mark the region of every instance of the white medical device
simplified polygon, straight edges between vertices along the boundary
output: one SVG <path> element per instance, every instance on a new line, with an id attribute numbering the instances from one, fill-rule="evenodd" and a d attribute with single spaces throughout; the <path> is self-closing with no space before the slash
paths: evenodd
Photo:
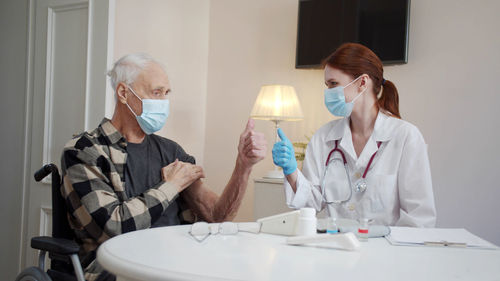
<path id="1" fill-rule="evenodd" d="M 316 211 L 314 208 L 302 208 L 299 210 L 293 211 L 259 219 L 256 221 L 262 225 L 260 231 L 264 233 L 283 235 L 289 236 L 296 235 L 309 235 L 316 234 L 317 230 L 317 226 Z"/>
<path id="2" fill-rule="evenodd" d="M 257 222 L 261 224 L 260 232 L 265 233 L 273 234 L 290 236 L 295 235 L 296 229 L 297 224 L 300 216 L 300 212 L 301 211 L 298 210 L 289 212 L 275 215 L 263 218 L 257 220 Z"/>

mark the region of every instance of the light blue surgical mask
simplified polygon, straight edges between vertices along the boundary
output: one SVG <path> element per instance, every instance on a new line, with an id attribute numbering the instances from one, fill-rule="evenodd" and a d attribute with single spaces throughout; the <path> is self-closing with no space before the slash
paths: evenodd
<path id="1" fill-rule="evenodd" d="M 353 83 L 361 77 L 361 76 L 355 79 L 349 83 L 345 86 L 338 86 L 333 88 L 325 89 L 324 94 L 324 102 L 327 108 L 333 115 L 341 117 L 347 117 L 351 115 L 354 105 L 355 100 L 359 98 L 366 90 L 364 90 L 354 98 L 351 102 L 347 103 L 345 100 L 344 89 Z"/>
<path id="2" fill-rule="evenodd" d="M 126 105 L 134 115 L 139 125 L 144 132 L 148 135 L 158 131 L 163 127 L 169 115 L 169 104 L 170 104 L 168 99 L 141 99 L 134 91 L 129 85 L 128 87 L 131 91 L 137 98 L 141 100 L 142 104 L 142 113 L 139 117 L 127 103 Z"/>

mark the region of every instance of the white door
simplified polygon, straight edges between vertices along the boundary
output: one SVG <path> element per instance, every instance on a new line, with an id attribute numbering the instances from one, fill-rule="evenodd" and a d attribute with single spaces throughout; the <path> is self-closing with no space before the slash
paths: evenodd
<path id="1" fill-rule="evenodd" d="M 114 13 L 114 0 L 39 0 L 30 2 L 30 62 L 28 66 L 30 96 L 27 101 L 32 106 L 29 138 L 31 148 L 25 192 L 23 234 L 21 265 L 25 267 L 36 263 L 38 252 L 29 247 L 30 237 L 42 235 L 51 235 L 51 191 L 50 180 L 37 184 L 33 179 L 33 173 L 44 164 L 54 163 L 60 168 L 60 159 L 63 146 L 73 135 L 96 127 L 105 114 L 106 96 L 111 94 L 106 82 L 105 72 L 111 66 Z"/>

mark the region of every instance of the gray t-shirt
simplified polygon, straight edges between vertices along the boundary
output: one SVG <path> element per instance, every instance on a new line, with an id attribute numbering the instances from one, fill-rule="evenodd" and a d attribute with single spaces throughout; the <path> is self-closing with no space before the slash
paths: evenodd
<path id="1" fill-rule="evenodd" d="M 142 143 L 127 143 L 127 156 L 125 173 L 125 190 L 128 197 L 131 198 L 139 195 L 158 184 L 162 181 L 161 172 L 161 168 L 166 166 L 176 160 L 195 164 L 195 159 L 184 151 L 180 145 L 173 141 L 153 134 L 146 135 Z M 152 222 L 152 227 L 175 225 L 180 224 L 180 211 L 179 200 L 179 196 L 163 213 L 161 217 Z"/>

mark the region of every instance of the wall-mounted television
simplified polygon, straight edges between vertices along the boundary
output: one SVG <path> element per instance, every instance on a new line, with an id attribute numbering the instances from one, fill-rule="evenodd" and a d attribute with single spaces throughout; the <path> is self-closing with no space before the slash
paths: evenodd
<path id="1" fill-rule="evenodd" d="M 355 42 L 363 44 L 375 52 L 385 65 L 407 63 L 408 55 L 408 47 L 410 4 L 410 0 L 299 0 L 298 23 L 296 54 L 296 68 L 319 68 L 323 60 L 344 42 Z"/>

